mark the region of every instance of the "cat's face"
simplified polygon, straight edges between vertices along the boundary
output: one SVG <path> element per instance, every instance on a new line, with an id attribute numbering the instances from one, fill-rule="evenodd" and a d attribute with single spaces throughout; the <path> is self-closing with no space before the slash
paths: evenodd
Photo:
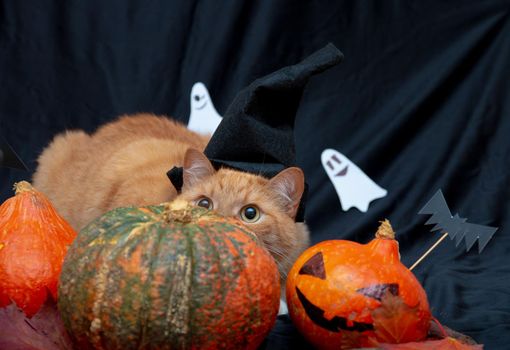
<path id="1" fill-rule="evenodd" d="M 269 179 L 248 173 L 227 169 L 215 170 L 207 158 L 200 152 L 190 149 L 186 154 L 183 169 L 183 187 L 180 197 L 195 205 L 214 210 L 220 214 L 226 216 L 234 217 L 242 221 L 251 231 L 255 233 L 267 249 L 274 257 L 284 278 L 296 258 L 308 246 L 308 233 L 304 224 L 295 222 L 295 217 L 304 188 L 304 176 L 300 168 L 290 168 L 286 169 L 273 178 Z"/>

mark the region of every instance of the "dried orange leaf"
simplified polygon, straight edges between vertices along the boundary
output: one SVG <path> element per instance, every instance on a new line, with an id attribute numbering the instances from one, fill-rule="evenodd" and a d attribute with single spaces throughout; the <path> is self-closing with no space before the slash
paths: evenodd
<path id="1" fill-rule="evenodd" d="M 429 323 L 428 319 L 421 319 L 418 311 L 418 307 L 409 307 L 400 297 L 387 292 L 381 299 L 381 306 L 371 312 L 377 339 L 382 343 L 402 343 L 414 341 L 418 341 L 424 339 L 428 331 Z"/>
<path id="2" fill-rule="evenodd" d="M 354 331 L 343 331 L 341 340 L 340 345 L 340 350 L 343 350 L 359 348 L 362 346 L 362 336 L 360 332 Z"/>
<path id="3" fill-rule="evenodd" d="M 380 344 L 378 349 L 385 350 L 482 350 L 484 345 L 471 345 L 465 344 L 451 337 L 446 338 L 441 340 L 435 340 L 420 342 L 412 342 L 401 344 Z"/>

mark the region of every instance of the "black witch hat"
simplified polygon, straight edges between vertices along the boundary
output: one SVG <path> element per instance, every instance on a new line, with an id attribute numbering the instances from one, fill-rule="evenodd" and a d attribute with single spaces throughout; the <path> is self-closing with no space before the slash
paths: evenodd
<path id="1" fill-rule="evenodd" d="M 310 77 L 338 64 L 343 58 L 342 54 L 333 44 L 329 44 L 297 64 L 286 67 L 256 80 L 238 94 L 228 108 L 222 120 L 207 146 L 204 152 L 215 168 L 226 167 L 257 174 L 270 178 L 274 176 L 287 167 L 295 166 L 294 127 L 296 113 L 305 87 Z M 182 185 L 182 168 L 173 168 L 167 174 L 175 187 L 179 192 Z M 304 198 L 302 198 L 296 221 L 303 221 Z"/>

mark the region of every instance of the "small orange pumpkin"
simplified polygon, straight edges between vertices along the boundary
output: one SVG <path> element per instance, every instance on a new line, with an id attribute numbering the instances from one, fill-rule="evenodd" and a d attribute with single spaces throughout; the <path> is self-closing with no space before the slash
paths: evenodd
<path id="1" fill-rule="evenodd" d="M 0 206 L 0 307 L 4 307 L 13 302 L 30 317 L 36 313 L 47 299 L 49 293 L 56 301 L 57 293 L 57 285 L 64 258 L 68 248 L 76 236 L 76 232 L 56 211 L 46 196 L 36 190 L 27 181 L 22 181 L 14 185 L 15 196 L 8 199 Z"/>
<path id="2" fill-rule="evenodd" d="M 343 240 L 333 240 L 320 243 L 308 249 L 297 259 L 288 276 L 286 288 L 286 293 L 290 316 L 298 329 L 311 343 L 320 348 L 331 349 L 374 346 L 380 342 L 389 343 L 399 343 L 422 340 L 426 338 L 431 317 L 426 293 L 415 277 L 400 261 L 398 243 L 394 238 L 390 223 L 386 220 L 381 225 L 376 234 L 376 238 L 364 245 L 355 242 Z"/>

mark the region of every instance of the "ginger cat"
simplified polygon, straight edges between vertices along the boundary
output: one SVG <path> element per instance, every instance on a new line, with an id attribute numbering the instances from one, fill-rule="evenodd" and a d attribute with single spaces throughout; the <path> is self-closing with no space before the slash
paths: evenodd
<path id="1" fill-rule="evenodd" d="M 304 188 L 304 174 L 299 168 L 287 168 L 271 179 L 225 168 L 216 171 L 202 152 L 209 138 L 190 131 L 183 125 L 167 118 L 146 114 L 124 116 L 99 128 L 95 133 L 89 135 L 82 131 L 70 131 L 56 136 L 38 159 L 39 165 L 33 177 L 33 185 L 48 196 L 59 212 L 78 231 L 93 219 L 116 207 L 133 205 L 138 206 L 161 203 L 175 198 L 178 194 L 165 173 L 174 166 L 183 166 L 183 187 L 180 197 L 196 205 L 212 209 L 225 216 L 235 217 L 243 221 L 258 237 L 275 259 L 284 281 L 292 264 L 309 243 L 309 233 L 304 223 L 296 223 L 294 220 Z"/>

